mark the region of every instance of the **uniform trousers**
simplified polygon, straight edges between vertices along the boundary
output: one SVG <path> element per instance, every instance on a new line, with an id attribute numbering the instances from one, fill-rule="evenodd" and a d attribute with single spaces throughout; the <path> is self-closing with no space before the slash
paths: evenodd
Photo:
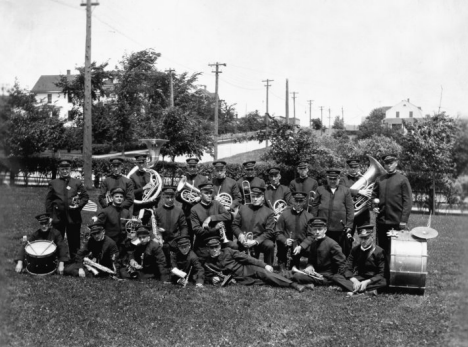
<path id="1" fill-rule="evenodd" d="M 298 255 L 294 255 L 293 252 L 295 247 L 298 246 L 297 242 L 293 242 L 291 256 L 292 254 L 291 267 L 295 266 L 299 268 L 300 264 L 300 261 L 301 257 L 306 257 L 308 258 L 310 254 L 310 246 L 306 249 L 302 249 L 302 247 L 301 246 L 301 251 Z M 281 263 L 286 264 L 287 262 L 287 254 L 290 247 L 285 246 L 284 243 L 277 241 L 277 254 L 278 262 Z"/>
<path id="2" fill-rule="evenodd" d="M 292 285 L 292 281 L 278 274 L 269 271 L 264 268 L 258 266 L 252 265 L 244 265 L 244 273 L 248 273 L 248 275 L 238 276 L 234 277 L 237 283 L 243 285 L 259 285 L 268 284 L 273 286 L 284 287 L 288 287 Z"/>
<path id="3" fill-rule="evenodd" d="M 258 259 L 261 252 L 264 254 L 264 262 L 268 265 L 274 266 L 273 265 L 274 259 L 274 255 L 275 243 L 271 240 L 267 239 L 269 240 L 265 240 L 261 243 L 251 248 L 250 248 L 252 256 Z M 239 251 L 246 251 L 247 253 L 247 248 L 244 247 L 242 243 L 239 242 L 237 243 Z"/>
<path id="4" fill-rule="evenodd" d="M 293 281 L 294 281 L 300 284 L 305 284 L 324 285 L 328 285 L 332 284 L 331 280 L 330 280 L 333 275 L 332 273 L 325 272 L 323 273 L 319 273 L 324 276 L 323 279 L 319 279 L 306 275 L 298 273 L 295 273 L 292 277 Z"/>
<path id="5" fill-rule="evenodd" d="M 80 239 L 81 233 L 80 235 L 81 224 L 59 223 L 61 224 L 54 224 L 53 227 L 59 231 L 64 238 L 66 233 L 69 251 L 70 261 L 73 261 L 77 253 L 80 248 Z"/>
<path id="6" fill-rule="evenodd" d="M 339 274 L 336 274 L 330 279 L 344 289 L 349 292 L 353 292 L 354 291 L 353 284 L 350 280 L 345 278 L 344 276 Z M 387 286 L 387 282 L 383 277 L 382 279 L 374 283 L 368 285 L 366 289 L 368 291 L 375 290 L 383 288 Z M 366 280 L 369 279 L 358 275 L 353 277 L 360 281 Z"/>

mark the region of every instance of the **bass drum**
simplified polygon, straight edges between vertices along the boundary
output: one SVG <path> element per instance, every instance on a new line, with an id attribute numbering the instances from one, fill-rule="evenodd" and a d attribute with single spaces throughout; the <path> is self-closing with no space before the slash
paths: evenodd
<path id="1" fill-rule="evenodd" d="M 57 264 L 56 253 L 57 247 L 53 241 L 39 240 L 30 243 L 25 247 L 26 259 L 26 271 L 32 275 L 36 275 L 43 276 L 53 274 L 56 270 Z"/>
<path id="2" fill-rule="evenodd" d="M 390 268 L 390 274 L 389 287 L 398 290 L 420 294 L 424 294 L 426 285 L 427 269 L 427 241 L 424 239 L 414 238 L 408 231 L 399 233 L 397 238 L 391 238 L 391 245 Z"/>

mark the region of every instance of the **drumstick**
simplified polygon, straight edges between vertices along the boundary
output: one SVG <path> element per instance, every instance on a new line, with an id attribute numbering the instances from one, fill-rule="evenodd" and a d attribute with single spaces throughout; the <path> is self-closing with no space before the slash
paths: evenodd
<path id="1" fill-rule="evenodd" d="M 38 255 L 36 251 L 34 249 L 29 241 L 27 241 L 27 245 L 28 245 L 32 246 L 30 247 L 34 252 L 37 256 Z"/>
<path id="2" fill-rule="evenodd" d="M 43 255 L 46 250 L 50 247 L 53 242 L 50 242 L 48 246 L 42 251 L 41 255 Z"/>

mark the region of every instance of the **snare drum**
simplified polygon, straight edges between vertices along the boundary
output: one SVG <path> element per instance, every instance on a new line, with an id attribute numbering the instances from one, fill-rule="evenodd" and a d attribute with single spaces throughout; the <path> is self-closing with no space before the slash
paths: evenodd
<path id="1" fill-rule="evenodd" d="M 42 276 L 51 274 L 56 271 L 57 264 L 57 260 L 56 253 L 57 247 L 53 241 L 41 240 L 30 242 L 25 248 L 26 258 L 26 271 L 33 275 L 37 275 Z"/>

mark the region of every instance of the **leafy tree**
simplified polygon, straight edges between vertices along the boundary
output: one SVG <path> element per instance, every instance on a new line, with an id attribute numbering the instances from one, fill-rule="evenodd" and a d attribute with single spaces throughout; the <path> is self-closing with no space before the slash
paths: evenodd
<path id="1" fill-rule="evenodd" d="M 459 120 L 457 123 L 458 125 L 458 129 L 454 146 L 453 154 L 455 163 L 456 171 L 456 175 L 459 176 L 463 174 L 468 175 L 468 121 L 463 121 Z"/>
<path id="2" fill-rule="evenodd" d="M 318 130 L 322 129 L 323 125 L 321 119 L 319 118 L 314 118 L 316 119 L 312 119 L 312 127 L 314 130 Z"/>
<path id="3" fill-rule="evenodd" d="M 257 110 L 253 112 L 250 112 L 246 115 L 238 120 L 239 124 L 238 128 L 238 132 L 248 132 L 261 130 L 266 128 L 265 124 L 264 117 L 259 114 L 258 110 Z"/>
<path id="4" fill-rule="evenodd" d="M 382 121 L 385 117 L 385 112 L 391 107 L 381 107 L 373 110 L 371 112 L 362 123 L 359 127 L 359 130 L 357 136 L 358 139 L 363 139 L 372 137 L 374 135 L 385 135 L 390 137 L 393 132 L 391 129 L 383 125 Z"/>
<path id="5" fill-rule="evenodd" d="M 344 122 L 339 116 L 336 116 L 333 124 L 332 129 L 345 129 Z"/>

